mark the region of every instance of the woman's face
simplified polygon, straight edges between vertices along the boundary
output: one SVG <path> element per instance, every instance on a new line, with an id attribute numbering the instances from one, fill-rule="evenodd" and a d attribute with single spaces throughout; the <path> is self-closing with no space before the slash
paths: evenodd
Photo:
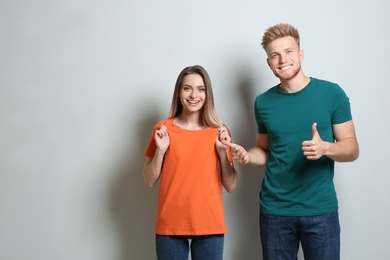
<path id="1" fill-rule="evenodd" d="M 202 108 L 206 99 L 206 88 L 204 84 L 203 78 L 198 74 L 191 74 L 184 77 L 183 80 L 179 95 L 180 100 L 183 107 L 183 111 L 194 112 L 199 112 Z"/>

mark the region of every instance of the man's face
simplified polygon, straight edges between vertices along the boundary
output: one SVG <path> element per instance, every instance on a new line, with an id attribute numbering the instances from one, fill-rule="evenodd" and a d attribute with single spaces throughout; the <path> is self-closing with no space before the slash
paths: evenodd
<path id="1" fill-rule="evenodd" d="M 282 80 L 289 80 L 293 78 L 300 72 L 301 68 L 301 64 L 304 55 L 302 50 L 299 50 L 298 44 L 293 37 L 289 36 L 280 38 L 273 41 L 268 44 L 266 53 L 268 57 L 267 62 L 276 77 L 280 78 Z"/>

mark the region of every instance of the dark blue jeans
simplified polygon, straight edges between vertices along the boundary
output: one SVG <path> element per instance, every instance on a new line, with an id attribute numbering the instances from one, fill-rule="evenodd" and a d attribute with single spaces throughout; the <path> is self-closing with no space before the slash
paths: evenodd
<path id="1" fill-rule="evenodd" d="M 272 215 L 260 212 L 260 231 L 263 255 L 263 260 L 296 260 L 300 242 L 301 244 L 305 260 L 340 260 L 340 227 L 338 213 L 337 211 L 332 213 L 323 215 L 302 217 L 289 217 Z"/>
<path id="2" fill-rule="evenodd" d="M 189 249 L 191 249 L 191 260 L 223 260 L 224 234 L 212 235 L 190 236 L 172 236 L 160 235 L 156 234 L 156 251 L 158 260 L 188 260 L 189 253 Z"/>

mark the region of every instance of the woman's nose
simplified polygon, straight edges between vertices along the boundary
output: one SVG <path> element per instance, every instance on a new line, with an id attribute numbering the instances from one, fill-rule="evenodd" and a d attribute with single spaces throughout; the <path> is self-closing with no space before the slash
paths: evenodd
<path id="1" fill-rule="evenodd" d="M 190 97 L 193 98 L 197 97 L 197 91 L 196 90 L 192 90 L 190 94 Z"/>

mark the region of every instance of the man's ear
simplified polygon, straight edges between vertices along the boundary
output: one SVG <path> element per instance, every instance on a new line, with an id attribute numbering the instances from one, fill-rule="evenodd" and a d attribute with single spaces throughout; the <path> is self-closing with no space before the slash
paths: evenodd
<path id="1" fill-rule="evenodd" d="M 302 50 L 300 50 L 300 61 L 303 62 L 304 58 L 304 51 Z"/>
<path id="2" fill-rule="evenodd" d="M 268 57 L 266 60 L 269 67 L 271 68 L 270 62 Z"/>

